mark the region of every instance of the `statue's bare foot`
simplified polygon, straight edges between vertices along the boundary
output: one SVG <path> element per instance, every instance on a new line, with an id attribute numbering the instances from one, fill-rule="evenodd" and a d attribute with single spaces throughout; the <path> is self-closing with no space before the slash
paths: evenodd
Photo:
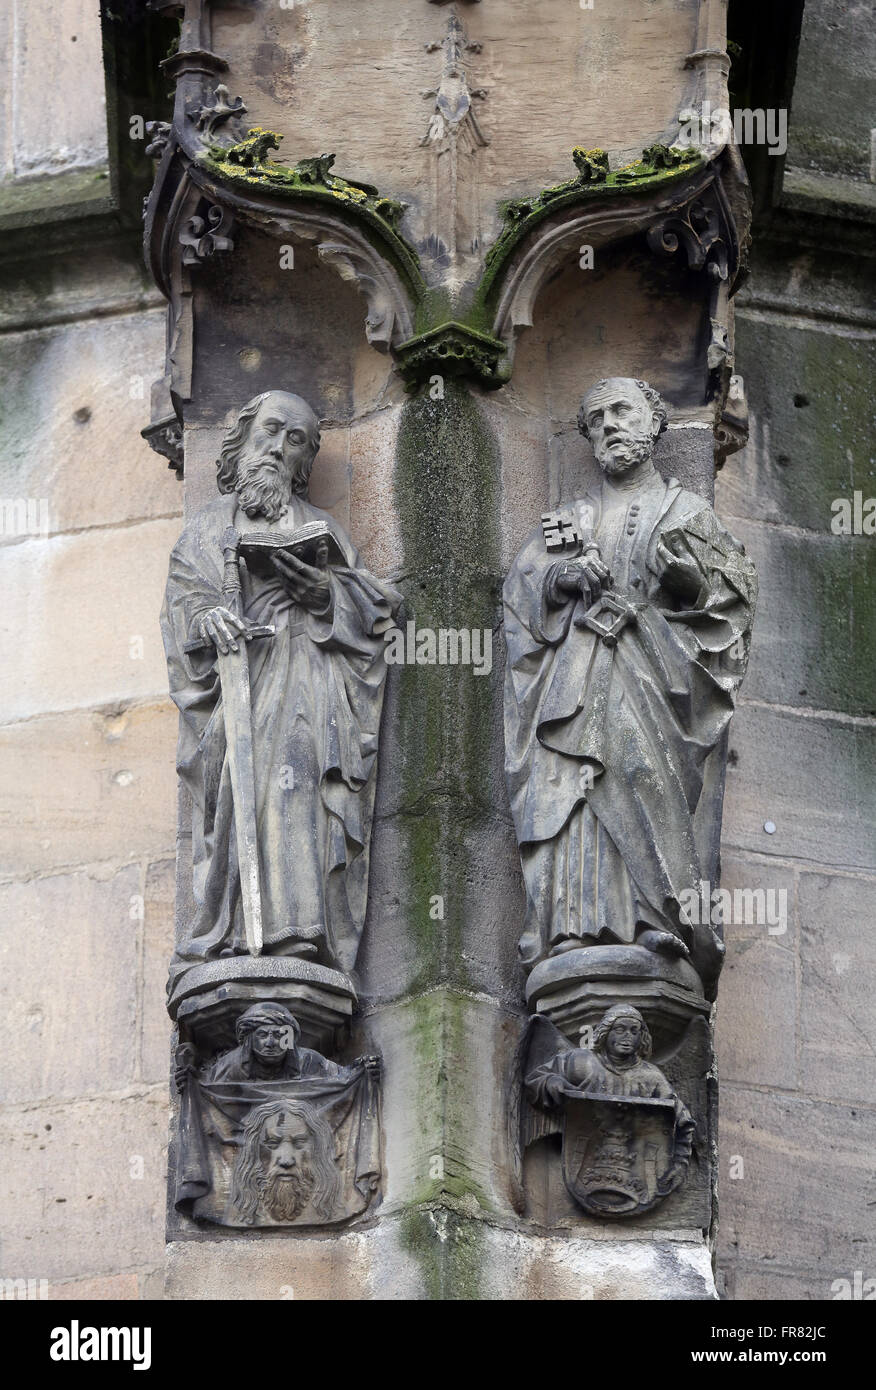
<path id="1" fill-rule="evenodd" d="M 658 953 L 684 957 L 688 957 L 690 953 L 687 947 L 680 938 L 671 933 L 652 929 L 646 929 L 637 936 L 636 943 Z"/>

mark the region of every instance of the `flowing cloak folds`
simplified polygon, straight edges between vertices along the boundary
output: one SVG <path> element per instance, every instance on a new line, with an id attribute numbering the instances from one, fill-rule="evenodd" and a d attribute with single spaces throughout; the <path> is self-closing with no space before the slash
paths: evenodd
<path id="1" fill-rule="evenodd" d="M 288 596 L 279 581 L 242 572 L 243 614 L 255 624 L 275 624 L 276 636 L 248 643 L 265 952 L 278 954 L 298 942 L 314 942 L 322 961 L 347 971 L 353 967 L 365 915 L 378 738 L 386 670 L 383 633 L 389 628 L 402 596 L 364 570 L 350 541 L 331 517 L 302 498 L 294 497 L 284 530 L 317 520 L 328 522 L 348 563 L 329 568 L 333 604 L 326 617 L 312 615 Z M 193 918 L 186 926 L 171 965 L 171 988 L 182 969 L 228 951 L 246 951 L 223 706 L 214 650 L 185 654 L 184 644 L 199 638 L 199 619 L 222 601 L 223 535 L 228 526 L 252 527 L 232 495 L 217 499 L 192 519 L 172 552 L 162 622 L 171 694 L 181 713 L 177 768 L 192 798 Z"/>
<path id="2" fill-rule="evenodd" d="M 240 1154 L 243 1126 L 254 1107 L 273 1101 L 304 1101 L 320 1114 L 332 1130 L 335 1162 L 341 1181 L 333 1211 L 320 1215 L 305 1208 L 291 1225 L 326 1224 L 346 1220 L 366 1210 L 377 1187 L 381 1171 L 378 1085 L 363 1066 L 346 1068 L 327 1063 L 328 1070 L 302 1065 L 301 1078 L 272 1081 L 191 1078 L 181 1096 L 180 1127 L 187 1139 L 177 1153 L 174 1202 L 178 1210 L 194 1217 L 232 1226 L 247 1225 L 232 1199 L 234 1168 Z M 257 1225 L 279 1224 L 263 1215 Z"/>
<path id="3" fill-rule="evenodd" d="M 633 941 L 640 927 L 652 927 L 682 937 L 707 988 L 719 970 L 723 945 L 710 922 L 692 929 L 685 914 L 686 893 L 716 876 L 723 781 L 721 747 L 746 664 L 756 591 L 754 567 L 702 498 L 657 477 L 622 497 L 606 484 L 560 513 L 576 523 L 585 515 L 612 575 L 612 589 L 638 605 L 637 621 L 623 629 L 614 648 L 574 621 L 586 611 L 582 599 L 551 606 L 546 593 L 557 554 L 547 552 L 541 530 L 531 533 L 503 586 L 507 653 L 505 707 L 506 778 L 527 890 L 527 910 L 520 951 L 527 967 L 543 959 L 558 942 L 579 938 Z M 697 600 L 682 603 L 663 584 L 656 542 L 669 531 L 679 534 L 699 562 L 704 577 Z"/>

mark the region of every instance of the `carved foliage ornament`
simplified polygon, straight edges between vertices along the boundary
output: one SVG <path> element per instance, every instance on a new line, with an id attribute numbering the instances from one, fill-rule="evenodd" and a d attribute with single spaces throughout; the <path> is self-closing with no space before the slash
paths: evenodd
<path id="1" fill-rule="evenodd" d="M 243 135 L 240 119 L 248 111 L 241 97 L 230 98 L 228 88 L 223 84 L 219 84 L 208 101 L 192 103 L 188 113 L 200 133 L 209 141 L 214 141 L 222 127 L 229 127 L 227 132 L 239 140 Z"/>
<path id="2" fill-rule="evenodd" d="M 198 214 L 188 219 L 178 238 L 183 248 L 182 265 L 190 269 L 200 267 L 205 260 L 217 252 L 230 251 L 235 247 L 230 234 L 233 228 L 233 221 L 227 209 L 217 203 L 207 207 L 204 215 Z"/>
<path id="3" fill-rule="evenodd" d="M 728 278 L 729 248 L 715 193 L 711 190 L 686 207 L 653 224 L 647 232 L 648 246 L 661 255 L 674 255 L 683 246 L 689 268 L 695 270 L 705 269 L 711 278 L 724 281 Z"/>

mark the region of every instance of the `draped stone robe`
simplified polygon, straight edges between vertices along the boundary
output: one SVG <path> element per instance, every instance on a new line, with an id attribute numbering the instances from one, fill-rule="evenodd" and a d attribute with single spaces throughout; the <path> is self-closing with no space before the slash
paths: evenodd
<path id="1" fill-rule="evenodd" d="M 558 557 L 546 549 L 541 529 L 530 534 L 503 587 L 507 652 L 505 708 L 506 777 L 528 895 L 521 949 L 522 962 L 532 967 L 561 943 L 632 942 L 644 927 L 675 933 L 684 941 L 704 982 L 716 978 L 723 947 L 710 923 L 692 928 L 686 921 L 679 895 L 716 875 L 723 780 L 723 740 L 746 664 L 756 588 L 754 567 L 702 498 L 656 475 L 634 490 L 621 491 L 607 482 L 560 513 L 578 524 L 583 509 L 611 576 L 611 589 L 640 606 L 637 621 L 623 629 L 614 648 L 574 621 L 588 605 L 571 595 L 554 607 L 549 598 Z M 663 585 L 656 543 L 663 533 L 679 528 L 704 569 L 703 584 L 695 600 L 681 601 Z"/>
<path id="2" fill-rule="evenodd" d="M 316 520 L 328 522 L 348 563 L 328 569 L 333 604 L 326 617 L 311 614 L 288 596 L 279 578 L 263 579 L 242 567 L 243 616 L 257 624 L 275 624 L 276 636 L 248 642 L 265 954 L 282 953 L 302 942 L 315 943 L 320 961 L 349 971 L 353 966 L 365 915 L 378 736 L 386 671 L 383 635 L 402 596 L 366 572 L 344 531 L 328 514 L 296 495 L 279 529 L 286 531 Z M 199 638 L 198 622 L 208 610 L 222 603 L 223 533 L 232 524 L 240 531 L 270 529 L 262 517 L 250 522 L 231 494 L 210 504 L 189 523 L 172 553 L 162 623 L 172 697 L 181 712 L 177 767 L 193 801 L 193 891 L 195 911 L 171 964 L 171 988 L 182 969 L 225 952 L 246 950 L 223 706 L 214 649 L 186 655 L 183 644 Z"/>

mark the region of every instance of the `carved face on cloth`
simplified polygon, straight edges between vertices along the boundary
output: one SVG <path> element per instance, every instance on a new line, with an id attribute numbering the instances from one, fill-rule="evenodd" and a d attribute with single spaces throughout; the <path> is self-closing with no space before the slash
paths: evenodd
<path id="1" fill-rule="evenodd" d="M 240 1152 L 233 1178 L 232 1199 L 247 1222 L 251 1224 L 259 1213 L 278 1223 L 292 1223 L 310 1209 L 313 1220 L 332 1218 L 340 1189 L 340 1175 L 334 1160 L 334 1142 L 331 1128 L 314 1107 L 303 1101 L 277 1100 L 258 1105 L 251 1111 L 244 1127 Z"/>
<path id="2" fill-rule="evenodd" d="M 666 424 L 665 414 L 659 406 L 657 394 L 643 382 L 625 378 L 610 378 L 598 382 L 584 397 L 578 417 L 579 430 L 591 442 L 596 459 L 603 473 L 610 478 L 622 475 L 650 458 L 657 437 Z"/>
<path id="3" fill-rule="evenodd" d="M 235 428 L 227 435 L 221 452 L 217 479 L 220 492 L 236 492 L 242 509 L 251 517 L 262 515 L 269 521 L 277 521 L 293 495 L 306 493 L 313 462 L 318 451 L 320 439 L 317 417 L 306 401 L 291 393 L 271 391 L 255 398 L 241 409 Z"/>
<path id="4" fill-rule="evenodd" d="M 259 1138 L 259 1158 L 264 1176 L 263 1201 L 270 1214 L 278 1219 L 294 1219 L 302 1210 L 314 1184 L 313 1158 L 314 1138 L 305 1121 L 297 1114 L 281 1112 L 264 1121 Z"/>

